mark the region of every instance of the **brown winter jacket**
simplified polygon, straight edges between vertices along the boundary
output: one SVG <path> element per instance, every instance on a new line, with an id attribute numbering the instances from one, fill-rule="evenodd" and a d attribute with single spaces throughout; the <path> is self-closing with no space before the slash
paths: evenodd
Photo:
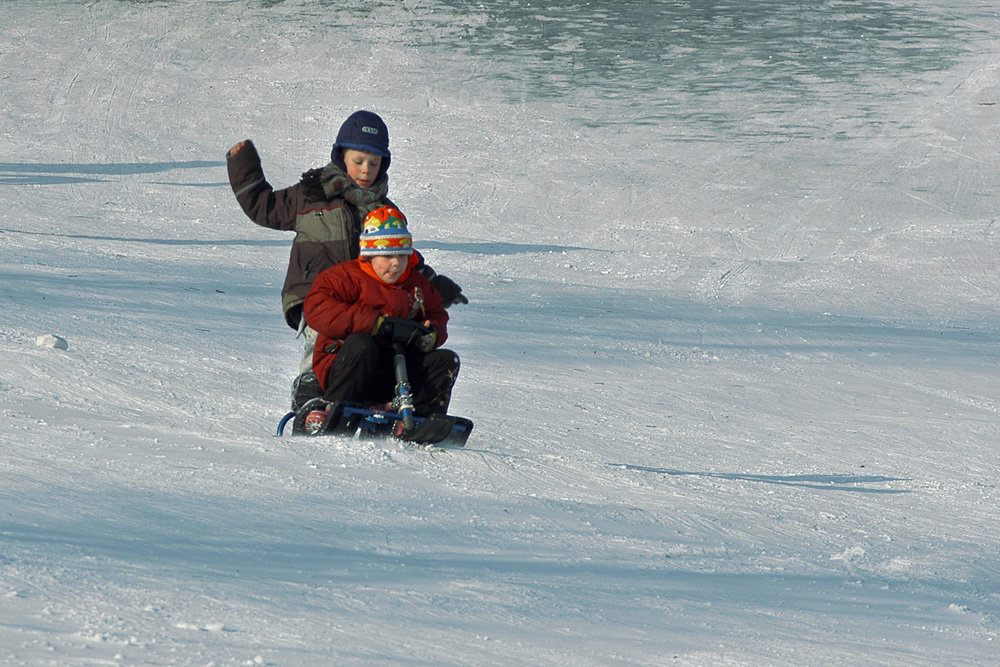
<path id="1" fill-rule="evenodd" d="M 303 304 L 313 281 L 323 270 L 357 257 L 359 252 L 359 235 L 364 218 L 371 211 L 384 205 L 395 205 L 387 198 L 388 182 L 384 169 L 370 188 L 360 188 L 350 180 L 342 166 L 332 163 L 323 168 L 305 172 L 300 182 L 286 189 L 274 190 L 264 176 L 259 155 L 252 142 L 247 141 L 245 146 L 234 154 L 227 154 L 227 166 L 231 186 L 243 211 L 256 224 L 273 229 L 295 231 L 286 277 L 282 290 L 282 308 L 287 324 L 294 329 L 299 329 Z"/>
<path id="2" fill-rule="evenodd" d="M 409 318 L 415 304 L 422 298 L 424 310 L 412 318 L 421 323 L 429 320 L 437 337 L 435 346 L 440 346 L 447 338 L 447 324 L 449 317 L 442 304 L 440 296 L 429 280 L 415 269 L 419 261 L 414 253 L 405 274 L 395 284 L 385 284 L 370 271 L 370 264 L 357 260 L 347 262 L 325 270 L 315 281 L 305 301 L 305 315 L 310 326 L 318 332 L 313 359 L 313 370 L 325 391 L 327 384 L 327 376 L 344 338 L 353 333 L 373 331 L 378 316 Z"/>

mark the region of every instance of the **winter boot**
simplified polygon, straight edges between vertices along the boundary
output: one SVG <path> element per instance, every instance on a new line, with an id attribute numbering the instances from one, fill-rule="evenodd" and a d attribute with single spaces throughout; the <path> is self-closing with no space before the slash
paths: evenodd
<path id="1" fill-rule="evenodd" d="M 297 410 L 293 422 L 293 434 L 304 435 L 318 435 L 324 431 L 331 417 L 331 405 L 321 398 L 315 398 L 308 401 Z"/>
<path id="2" fill-rule="evenodd" d="M 316 435 L 325 428 L 330 414 L 329 407 L 325 410 L 312 410 L 305 416 L 304 423 L 304 429 L 307 435 Z"/>
<path id="3" fill-rule="evenodd" d="M 360 417 L 348 417 L 344 415 L 344 403 L 338 402 L 329 402 L 319 396 L 308 401 L 296 411 L 293 421 L 293 434 L 310 436 L 325 435 L 332 435 L 349 436 L 354 434 L 358 427 Z"/>
<path id="4" fill-rule="evenodd" d="M 291 407 L 291 411 L 297 411 L 310 400 L 321 396 L 323 391 L 319 383 L 318 379 L 312 371 L 308 371 L 299 375 L 293 382 L 291 396 L 292 396 Z"/>

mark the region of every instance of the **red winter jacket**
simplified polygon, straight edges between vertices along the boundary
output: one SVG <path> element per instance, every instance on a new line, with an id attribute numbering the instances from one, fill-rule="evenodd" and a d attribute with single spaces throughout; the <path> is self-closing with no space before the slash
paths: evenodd
<path id="1" fill-rule="evenodd" d="M 404 318 L 409 317 L 419 296 L 423 298 L 423 312 L 412 318 L 421 323 L 429 320 L 437 336 L 436 344 L 440 346 L 446 340 L 448 316 L 437 291 L 426 277 L 413 268 L 421 261 L 414 253 L 404 274 L 395 284 L 385 284 L 372 271 L 369 263 L 356 260 L 345 262 L 325 270 L 316 278 L 303 304 L 307 324 L 318 333 L 313 359 L 313 369 L 323 389 L 327 386 L 327 376 L 344 338 L 353 333 L 361 332 L 370 333 L 379 315 Z"/>

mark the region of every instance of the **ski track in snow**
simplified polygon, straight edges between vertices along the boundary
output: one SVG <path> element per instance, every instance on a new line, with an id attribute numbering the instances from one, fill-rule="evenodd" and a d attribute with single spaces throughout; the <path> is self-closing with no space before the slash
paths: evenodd
<path id="1" fill-rule="evenodd" d="M 527 3 L 383 2 L 330 5 L 301 2 L 11 2 L 0 4 L 0 81 L 7 104 L 0 112 L 0 411 L 0 662 L 12 664 L 823 664 L 993 664 L 1000 624 L 997 463 L 1000 308 L 994 204 L 997 188 L 998 16 L 987 3 L 941 0 L 803 9 L 781 0 L 723 12 L 672 3 L 584 4 L 546 10 Z M 299 348 L 279 313 L 278 296 L 292 236 L 255 227 L 241 215 L 225 180 L 224 152 L 236 140 L 254 138 L 271 183 L 283 187 L 320 162 L 341 119 L 359 107 L 375 108 L 389 120 L 393 150 L 392 189 L 430 263 L 462 284 L 472 303 L 453 309 L 449 345 L 464 361 L 451 410 L 477 422 L 466 449 L 429 450 L 360 440 L 275 438 Z M 771 54 L 752 26 L 793 41 Z M 43 333 L 65 337 L 68 351 L 35 346 Z M 643 12 L 651 26 L 670 17 L 670 31 L 643 32 Z"/>

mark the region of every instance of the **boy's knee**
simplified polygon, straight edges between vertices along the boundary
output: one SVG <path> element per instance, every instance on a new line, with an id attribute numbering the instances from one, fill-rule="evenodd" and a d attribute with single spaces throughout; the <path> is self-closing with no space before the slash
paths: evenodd
<path id="1" fill-rule="evenodd" d="M 450 350 L 441 348 L 432 353 L 436 355 L 435 364 L 441 368 L 448 371 L 453 374 L 457 374 L 460 368 L 460 360 L 457 354 Z"/>

